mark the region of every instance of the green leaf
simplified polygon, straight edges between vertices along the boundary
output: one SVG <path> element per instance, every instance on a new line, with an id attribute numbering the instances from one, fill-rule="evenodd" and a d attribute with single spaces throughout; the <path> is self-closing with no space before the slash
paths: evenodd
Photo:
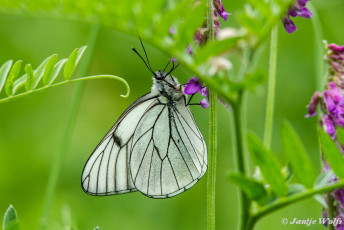
<path id="1" fill-rule="evenodd" d="M 84 53 L 87 48 L 87 46 L 83 46 L 80 48 L 79 49 L 77 53 L 77 58 L 75 64 L 76 67 L 79 63 Z"/>
<path id="2" fill-rule="evenodd" d="M 326 160 L 332 169 L 333 171 L 338 177 L 343 178 L 344 176 L 344 157 L 334 141 L 331 139 L 329 135 L 322 130 L 320 132 L 321 145 L 322 151 L 324 155 Z"/>
<path id="3" fill-rule="evenodd" d="M 51 56 L 50 57 L 46 66 L 44 70 L 43 77 L 43 84 L 47 86 L 53 76 L 53 71 L 59 55 L 55 54 Z"/>
<path id="4" fill-rule="evenodd" d="M 33 90 L 36 89 L 43 76 L 44 72 L 45 69 L 51 57 L 51 56 L 47 58 L 38 66 L 38 68 L 33 71 L 33 78 L 31 82 L 30 80 L 30 85 L 27 85 L 30 87 L 29 90 Z M 16 80 L 13 85 L 13 89 L 14 95 L 25 83 L 26 85 L 27 77 L 27 73 Z"/>
<path id="5" fill-rule="evenodd" d="M 58 82 L 53 83 L 57 78 L 62 68 L 69 59 L 62 59 L 56 63 L 58 55 L 54 54 L 45 59 L 38 67 L 37 69 L 33 70 L 31 64 L 27 64 L 24 69 L 26 73 L 22 76 L 18 78 L 17 77 L 19 73 L 22 61 L 18 61 L 12 66 L 12 61 L 7 61 L 4 65 L 0 67 L 0 79 L 1 84 L 5 85 L 5 89 L 8 97 L 0 98 L 0 103 L 12 99 L 17 96 L 26 95 L 29 93 L 48 88 L 55 86 L 62 85 L 70 82 L 74 82 L 83 80 L 87 80 L 104 78 L 108 78 L 120 81 L 125 84 L 128 92 L 124 95 L 120 95 L 123 97 L 129 97 L 130 89 L 128 83 L 122 78 L 112 75 L 107 75 L 105 74 L 101 75 L 89 76 L 75 79 L 71 80 L 66 80 Z M 75 54 L 72 58 L 75 67 L 78 64 L 87 46 L 85 46 L 75 50 Z M 25 92 L 17 93 L 20 88 L 25 85 Z M 39 84 L 44 77 L 45 84 Z M 8 77 L 8 72 L 10 73 Z"/>
<path id="6" fill-rule="evenodd" d="M 22 61 L 20 60 L 19 60 L 13 65 L 6 82 L 5 85 L 5 90 L 7 95 L 10 96 L 14 94 L 14 84 L 15 80 L 17 77 L 20 71 Z"/>
<path id="7" fill-rule="evenodd" d="M 302 192 L 306 190 L 305 186 L 301 184 L 290 184 L 292 185 L 288 185 L 288 196 L 289 196 Z"/>
<path id="8" fill-rule="evenodd" d="M 263 184 L 259 182 L 252 178 L 249 178 L 242 174 L 237 173 L 233 173 L 228 176 L 229 181 L 236 185 L 240 187 L 240 189 L 244 191 L 251 200 L 255 200 L 261 206 L 267 203 L 268 199 L 267 198 L 267 193 L 265 189 Z"/>
<path id="9" fill-rule="evenodd" d="M 267 81 L 267 76 L 268 76 L 265 70 L 257 68 L 253 73 L 247 73 L 245 77 L 243 82 L 246 89 L 253 90 L 256 86 L 261 84 Z"/>
<path id="10" fill-rule="evenodd" d="M 252 43 L 255 45 L 264 41 L 267 37 L 273 26 L 280 21 L 287 11 L 290 6 L 295 0 L 263 0 L 265 1 L 257 0 L 248 0 L 249 4 L 246 4 L 243 11 L 238 14 L 238 19 L 239 23 L 247 29 L 251 35 L 254 35 L 255 39 L 252 39 L 252 36 L 248 38 L 248 42 Z"/>
<path id="11" fill-rule="evenodd" d="M 237 45 L 239 40 L 242 38 L 240 37 L 232 37 L 234 38 L 230 38 L 222 40 L 218 40 L 210 41 L 203 47 L 198 52 L 195 57 L 195 63 L 200 64 L 202 64 L 212 57 L 217 56 L 231 49 Z"/>
<path id="12" fill-rule="evenodd" d="M 286 182 L 289 182 L 291 179 L 293 175 L 293 172 L 289 164 L 285 166 L 284 166 L 281 171 L 282 174 L 285 179 Z"/>
<path id="13" fill-rule="evenodd" d="M 69 80 L 71 76 L 74 71 L 76 66 L 75 65 L 76 59 L 77 61 L 77 54 L 79 49 L 77 47 L 71 54 L 68 59 L 65 66 L 64 71 L 64 76 L 65 80 Z"/>
<path id="14" fill-rule="evenodd" d="M 7 77 L 12 65 L 13 62 L 14 61 L 10 60 L 6 62 L 0 67 L 0 92 L 1 92 L 3 87 L 5 84 Z"/>
<path id="15" fill-rule="evenodd" d="M 2 225 L 3 230 L 15 230 L 19 229 L 18 222 L 17 214 L 16 211 L 12 205 L 11 204 L 7 210 L 6 211 L 3 220 L 3 227 Z"/>
<path id="16" fill-rule="evenodd" d="M 337 134 L 336 132 L 336 137 L 339 142 L 343 147 L 344 145 L 344 130 L 343 128 L 339 128 L 339 126 L 336 130 Z"/>
<path id="17" fill-rule="evenodd" d="M 24 69 L 25 69 L 26 74 L 27 78 L 26 76 L 25 88 L 27 92 L 28 91 L 32 90 L 32 88 L 34 76 L 33 70 L 31 64 L 27 64 Z"/>
<path id="18" fill-rule="evenodd" d="M 49 78 L 47 81 L 47 85 L 51 85 L 56 79 L 62 68 L 64 66 L 68 59 L 63 59 L 59 61 L 55 64 L 55 65 L 52 72 L 52 73 L 49 81 Z"/>
<path id="19" fill-rule="evenodd" d="M 319 175 L 318 176 L 315 181 L 314 183 L 314 187 L 321 186 L 327 184 L 331 183 L 330 182 L 330 178 L 334 176 L 335 176 L 335 175 L 332 169 L 329 170 L 324 172 Z"/>
<path id="20" fill-rule="evenodd" d="M 276 194 L 276 195 L 283 196 L 287 195 L 288 190 L 286 185 L 285 180 L 281 172 L 281 167 L 277 159 L 273 153 L 265 147 L 261 141 L 252 133 L 248 133 L 247 137 L 247 141 L 250 153 L 254 163 L 258 165 L 265 180 L 270 184 L 271 188 Z"/>
<path id="21" fill-rule="evenodd" d="M 99 230 L 100 229 L 98 225 L 97 227 L 92 230 Z"/>
<path id="22" fill-rule="evenodd" d="M 327 209 L 328 207 L 327 203 L 323 195 L 316 194 L 318 195 L 314 195 L 313 198 L 325 208 Z"/>
<path id="23" fill-rule="evenodd" d="M 80 59 L 84 52 L 87 47 L 88 46 L 83 46 L 85 47 L 77 48 L 76 48 L 70 55 L 66 63 L 64 70 L 64 76 L 65 80 L 69 80 L 71 77 L 77 65 L 80 60 Z"/>
<path id="24" fill-rule="evenodd" d="M 32 89 L 38 88 L 37 87 L 39 83 L 42 79 L 46 69 L 49 63 L 53 61 L 55 57 L 53 57 L 57 54 L 54 54 L 45 59 L 38 67 L 34 72 L 34 80 Z"/>
<path id="25" fill-rule="evenodd" d="M 293 128 L 287 121 L 282 123 L 281 130 L 281 138 L 282 144 L 291 166 L 293 172 L 298 181 L 305 185 L 307 187 L 312 187 L 316 176 L 315 170 L 311 161 L 300 139 Z"/>

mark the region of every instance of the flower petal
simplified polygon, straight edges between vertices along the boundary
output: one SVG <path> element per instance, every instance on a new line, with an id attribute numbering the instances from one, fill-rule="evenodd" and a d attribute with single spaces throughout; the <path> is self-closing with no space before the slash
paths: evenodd
<path id="1" fill-rule="evenodd" d="M 283 18 L 282 21 L 284 25 L 285 30 L 289 33 L 293 33 L 296 29 L 297 31 L 297 29 L 294 23 L 290 18 L 286 16 L 286 17 Z"/>
<path id="2" fill-rule="evenodd" d="M 202 96 L 208 96 L 209 95 L 209 91 L 207 87 L 204 87 L 200 89 L 199 92 Z"/>
<path id="3" fill-rule="evenodd" d="M 201 107 L 205 109 L 208 108 L 210 104 L 208 100 L 206 99 L 208 98 L 204 98 L 200 101 L 200 105 L 203 106 Z"/>
<path id="4" fill-rule="evenodd" d="M 336 44 L 332 43 L 333 44 L 328 45 L 328 48 L 335 52 L 339 52 L 339 53 L 344 51 L 344 46 L 340 46 Z"/>
<path id="5" fill-rule="evenodd" d="M 199 81 L 197 77 L 192 77 L 194 78 L 191 78 L 185 86 L 184 91 L 184 93 L 188 95 L 192 95 L 196 93 L 200 90 L 201 90 L 202 86 L 202 83 Z"/>
<path id="6" fill-rule="evenodd" d="M 320 94 L 318 91 L 314 93 L 311 99 L 311 101 L 309 105 L 308 106 L 308 115 L 307 113 L 306 117 L 312 117 L 316 115 L 316 113 L 317 107 L 320 101 L 319 93 Z"/>
<path id="7" fill-rule="evenodd" d="M 332 97 L 334 102 L 337 103 L 341 100 L 342 96 L 339 91 L 339 89 L 338 89 L 336 84 L 335 83 L 331 81 L 331 82 L 328 83 L 328 88 L 330 93 Z"/>
<path id="8" fill-rule="evenodd" d="M 333 113 L 331 114 L 335 114 L 337 110 L 336 106 L 333 100 L 331 93 L 327 90 L 325 90 L 324 93 L 324 98 L 328 112 Z"/>
<path id="9" fill-rule="evenodd" d="M 313 15 L 312 14 L 306 7 L 302 7 L 297 11 L 297 15 L 304 18 L 309 18 Z"/>
<path id="10" fill-rule="evenodd" d="M 336 131 L 335 128 L 334 124 L 329 114 L 326 114 L 323 118 L 322 120 L 323 126 L 324 131 L 329 134 L 332 138 L 333 139 L 334 139 Z"/>

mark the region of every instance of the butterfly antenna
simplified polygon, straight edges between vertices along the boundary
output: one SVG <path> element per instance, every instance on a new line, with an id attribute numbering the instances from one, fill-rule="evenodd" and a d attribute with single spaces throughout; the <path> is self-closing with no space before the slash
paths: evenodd
<path id="1" fill-rule="evenodd" d="M 165 75 L 167 76 L 171 74 L 177 67 L 179 67 L 180 64 L 179 63 L 175 66 L 174 67 L 174 63 L 171 64 L 173 64 L 171 70 Z"/>
<path id="2" fill-rule="evenodd" d="M 149 61 L 148 56 L 142 41 L 141 37 L 139 35 L 139 39 L 142 47 L 145 54 L 145 55 L 148 65 L 150 69 L 150 70 L 154 72 L 152 69 L 152 68 Z"/>
<path id="3" fill-rule="evenodd" d="M 171 61 L 170 59 L 169 61 L 163 70 L 164 73 L 166 69 L 167 68 Z"/>
<path id="4" fill-rule="evenodd" d="M 141 56 L 135 48 L 132 48 L 132 49 L 140 58 L 144 63 L 149 71 L 155 76 L 156 76 L 156 75 L 152 69 L 151 69 L 150 65 L 148 65 L 144 58 Z"/>

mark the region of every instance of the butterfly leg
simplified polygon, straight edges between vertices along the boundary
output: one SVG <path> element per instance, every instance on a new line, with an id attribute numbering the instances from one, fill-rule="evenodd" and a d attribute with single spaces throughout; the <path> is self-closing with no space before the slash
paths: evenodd
<path id="1" fill-rule="evenodd" d="M 190 103 L 194 95 L 194 94 L 191 95 L 187 103 L 186 103 L 186 106 L 190 105 Z M 186 99 L 185 100 L 186 100 Z M 186 101 L 185 101 L 186 102 Z"/>

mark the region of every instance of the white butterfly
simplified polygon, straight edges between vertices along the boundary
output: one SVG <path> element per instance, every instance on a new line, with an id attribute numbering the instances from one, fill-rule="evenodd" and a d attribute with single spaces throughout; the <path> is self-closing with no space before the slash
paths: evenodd
<path id="1" fill-rule="evenodd" d="M 139 98 L 127 108 L 107 134 L 97 146 L 85 165 L 82 175 L 82 187 L 85 192 L 92 195 L 103 196 L 139 191 L 150 198 L 166 198 L 175 196 L 190 188 L 205 174 L 207 167 L 207 148 L 203 137 L 196 123 L 186 102 L 187 96 L 183 93 L 184 87 L 170 73 L 177 67 L 173 67 L 167 74 L 163 71 L 153 72 L 146 55 L 148 65 L 142 57 L 133 49 L 144 62 L 150 71 L 154 74 L 151 92 Z"/>

